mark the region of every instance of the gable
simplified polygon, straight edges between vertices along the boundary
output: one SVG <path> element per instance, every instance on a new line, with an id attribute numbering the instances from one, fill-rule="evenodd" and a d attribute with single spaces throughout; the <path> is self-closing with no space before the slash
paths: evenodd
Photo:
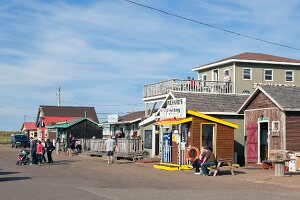
<path id="1" fill-rule="evenodd" d="M 245 110 L 257 109 L 268 108 L 272 108 L 277 107 L 275 103 L 268 98 L 263 92 L 259 91 L 251 102 L 248 103 L 248 105 Z"/>

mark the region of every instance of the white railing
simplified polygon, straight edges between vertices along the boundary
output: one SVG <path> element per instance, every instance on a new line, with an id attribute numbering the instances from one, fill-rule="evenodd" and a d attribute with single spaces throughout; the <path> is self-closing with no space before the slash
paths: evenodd
<path id="1" fill-rule="evenodd" d="M 162 146 L 162 149 L 161 162 L 166 163 L 171 163 L 172 161 L 172 146 Z"/>
<path id="2" fill-rule="evenodd" d="M 127 153 L 127 154 L 136 152 L 143 151 L 143 144 L 141 139 L 128 139 L 118 138 L 117 141 L 117 145 L 116 152 L 123 153 Z M 82 145 L 82 149 L 83 151 L 100 152 L 104 152 L 105 150 L 105 146 L 104 144 L 106 139 L 78 139 L 77 143 Z"/>
<path id="3" fill-rule="evenodd" d="M 233 93 L 233 82 L 229 81 L 207 81 L 191 80 L 187 80 L 171 79 L 173 80 L 169 80 L 151 84 L 144 85 L 143 96 L 143 98 L 158 96 L 167 94 L 171 91 L 195 92 L 206 93 Z"/>
<path id="4" fill-rule="evenodd" d="M 168 163 L 172 163 L 172 149 L 173 149 L 172 146 L 162 146 L 161 158 L 161 162 Z M 190 164 L 190 162 L 186 157 L 186 153 L 187 147 L 183 147 L 185 148 L 180 148 L 180 152 L 174 152 L 173 153 L 176 153 L 176 157 L 177 155 L 178 157 L 177 163 L 173 163 L 176 164 L 183 165 Z"/>

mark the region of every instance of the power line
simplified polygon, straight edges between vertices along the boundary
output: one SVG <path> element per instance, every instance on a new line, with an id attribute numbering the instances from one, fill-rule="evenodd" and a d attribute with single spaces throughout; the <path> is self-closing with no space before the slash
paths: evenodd
<path id="1" fill-rule="evenodd" d="M 133 1 L 129 0 L 122 0 L 129 3 L 134 4 L 138 6 L 156 11 L 167 15 L 179 18 L 183 20 L 189 21 L 195 23 L 212 28 L 225 32 L 250 39 L 269 44 L 278 46 L 295 50 L 299 51 L 300 49 L 292 46 L 287 45 L 274 42 L 256 37 L 249 35 L 244 34 L 233 31 L 207 23 L 199 21 L 193 19 L 178 15 L 178 14 L 171 13 L 167 11 L 152 7 Z"/>
<path id="2" fill-rule="evenodd" d="M 118 104 L 91 104 L 94 106 L 111 107 L 126 106 L 136 106 L 144 104 L 142 103 L 122 103 Z M 62 101 L 65 103 L 77 105 L 83 106 L 87 106 L 87 104 L 83 104 L 66 101 Z"/>

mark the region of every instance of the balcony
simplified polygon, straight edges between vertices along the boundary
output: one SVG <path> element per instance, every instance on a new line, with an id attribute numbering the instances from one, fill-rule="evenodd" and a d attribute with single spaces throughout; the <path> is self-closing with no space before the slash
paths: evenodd
<path id="1" fill-rule="evenodd" d="M 229 93 L 233 93 L 233 82 L 229 81 L 212 81 L 188 80 L 170 79 L 172 80 L 168 80 L 155 83 L 151 84 L 144 85 L 143 92 L 143 98 L 156 97 L 162 96 L 167 94 L 171 91 L 187 92 L 204 93 L 220 93 L 224 94 Z"/>

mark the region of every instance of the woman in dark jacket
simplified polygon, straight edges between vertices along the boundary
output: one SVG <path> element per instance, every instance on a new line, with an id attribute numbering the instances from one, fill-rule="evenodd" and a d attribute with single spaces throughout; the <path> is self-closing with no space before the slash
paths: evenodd
<path id="1" fill-rule="evenodd" d="M 45 148 L 47 153 L 48 161 L 47 163 L 53 163 L 52 155 L 52 151 L 55 149 L 52 142 L 51 143 L 50 139 L 47 139 L 45 144 Z"/>

